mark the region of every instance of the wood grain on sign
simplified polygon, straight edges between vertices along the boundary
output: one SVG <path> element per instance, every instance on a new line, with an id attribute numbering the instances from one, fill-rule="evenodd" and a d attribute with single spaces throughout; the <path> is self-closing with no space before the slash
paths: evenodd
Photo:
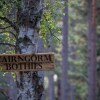
<path id="1" fill-rule="evenodd" d="M 39 53 L 35 54 L 4 54 L 0 55 L 0 66 L 2 69 L 2 71 L 33 71 L 46 70 L 50 70 L 54 69 L 55 60 L 54 59 L 54 54 L 52 53 Z"/>

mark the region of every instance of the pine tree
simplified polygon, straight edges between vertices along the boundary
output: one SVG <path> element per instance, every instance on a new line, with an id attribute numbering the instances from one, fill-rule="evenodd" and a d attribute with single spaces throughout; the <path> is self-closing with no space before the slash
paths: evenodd
<path id="1" fill-rule="evenodd" d="M 88 92 L 89 96 L 88 94 L 88 100 L 98 100 L 96 99 L 97 95 L 97 89 L 96 91 L 97 85 L 97 76 L 96 61 L 96 2 L 98 1 L 94 0 L 88 0 L 88 88 L 89 86 Z"/>
<path id="2" fill-rule="evenodd" d="M 61 100 L 68 100 L 68 94 L 69 90 L 68 85 L 68 0 L 63 1 L 65 2 L 65 7 L 64 12 L 65 14 L 63 18 L 63 28 L 62 32 L 63 36 L 62 45 L 63 45 L 62 52 L 62 69 L 61 84 Z"/>

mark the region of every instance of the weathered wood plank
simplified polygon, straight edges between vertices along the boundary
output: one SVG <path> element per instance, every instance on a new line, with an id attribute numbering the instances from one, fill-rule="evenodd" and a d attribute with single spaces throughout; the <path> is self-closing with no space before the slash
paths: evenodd
<path id="1" fill-rule="evenodd" d="M 54 58 L 54 53 L 39 53 L 35 54 L 4 54 L 0 55 L 0 66 L 2 69 L 2 71 L 11 71 L 9 72 L 14 71 L 33 71 L 48 70 L 53 70 L 54 68 L 55 61 Z"/>

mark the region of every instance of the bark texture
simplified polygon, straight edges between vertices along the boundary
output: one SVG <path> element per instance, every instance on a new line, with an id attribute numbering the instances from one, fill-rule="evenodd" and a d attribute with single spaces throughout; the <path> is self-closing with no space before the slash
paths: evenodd
<path id="1" fill-rule="evenodd" d="M 19 50 L 20 53 L 33 54 L 39 52 L 43 52 L 44 49 L 43 42 L 39 37 L 38 31 L 39 32 L 40 25 L 42 14 L 43 9 L 42 6 L 42 0 L 22 0 L 21 5 L 21 7 L 18 12 L 18 18 L 17 18 L 19 26 L 19 34 L 18 38 Z M 17 98 L 17 100 L 42 100 L 43 94 L 43 89 L 44 91 L 43 84 L 43 72 L 32 72 L 34 71 L 28 72 L 28 71 L 26 72 L 22 72 L 16 73 L 17 77 L 17 81 L 16 79 L 18 91 Z"/>
<path id="2" fill-rule="evenodd" d="M 69 88 L 68 83 L 68 0 L 63 1 L 65 2 L 65 8 L 64 12 L 65 14 L 63 18 L 63 28 L 62 32 L 63 36 L 62 45 L 63 45 L 62 52 L 62 69 L 61 84 L 61 100 L 70 100 L 68 99 L 69 93 L 68 95 L 69 91 L 69 90 L 68 86 Z"/>
<path id="3" fill-rule="evenodd" d="M 88 100 L 97 100 L 97 76 L 96 61 L 96 0 L 88 0 L 88 27 L 89 25 L 88 30 L 89 30 L 88 35 L 88 84 L 89 82 L 88 87 L 89 85 L 88 94 Z"/>

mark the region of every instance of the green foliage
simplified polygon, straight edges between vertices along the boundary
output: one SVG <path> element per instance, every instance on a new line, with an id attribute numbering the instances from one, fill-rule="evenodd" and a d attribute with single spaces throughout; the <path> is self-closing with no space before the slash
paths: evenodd
<path id="1" fill-rule="evenodd" d="M 61 34 L 61 29 L 60 22 L 61 24 L 62 15 L 63 5 L 60 4 L 62 4 L 61 0 L 57 1 L 59 0 L 51 1 L 50 1 L 46 0 L 48 1 L 44 3 L 44 8 L 45 6 L 44 11 L 43 18 L 42 19 L 42 23 L 40 31 L 40 33 L 42 36 L 42 37 L 44 40 L 46 44 L 46 45 L 50 45 L 49 42 L 49 38 L 52 37 L 54 38 L 54 42 L 57 43 L 57 42 L 61 42 L 58 36 Z"/>
<path id="2" fill-rule="evenodd" d="M 87 96 L 87 85 L 88 87 L 87 80 L 87 66 L 88 68 L 87 61 L 87 27 L 87 1 L 85 0 L 69 0 L 68 6 L 69 6 L 69 49 L 69 72 L 68 72 L 70 80 L 71 86 L 72 84 L 75 88 L 75 96 L 76 96 L 75 100 L 86 100 Z M 42 19 L 42 23 L 40 31 L 41 37 L 42 38 L 44 39 L 45 43 L 45 47 L 49 47 L 51 45 L 49 40 L 51 39 L 49 38 L 53 38 L 56 52 L 55 57 L 56 55 L 57 68 L 56 66 L 55 72 L 59 77 L 61 73 L 61 59 L 62 61 L 61 55 L 61 51 L 62 45 L 61 47 L 62 31 L 62 16 L 64 15 L 63 11 L 64 7 L 64 2 L 61 0 L 45 0 L 44 7 L 44 13 Z M 18 9 L 19 7 L 20 9 L 21 0 L 0 0 L 0 16 L 6 17 L 10 19 L 10 21 L 15 22 L 16 22 L 16 13 Z M 97 67 L 98 73 L 98 89 L 100 95 L 100 78 L 99 80 L 100 72 L 100 38 L 99 40 L 100 34 L 100 18 L 98 15 L 97 18 L 97 38 L 98 36 L 97 43 L 97 59 L 98 63 Z M 7 28 L 5 32 L 1 32 L 1 29 L 0 32 L 0 42 L 15 44 L 16 44 L 16 39 L 8 32 L 6 31 L 14 31 L 12 32 L 16 35 L 17 33 L 10 27 L 11 28 Z M 13 48 L 8 46 L 4 46 L 0 45 L 0 53 L 14 53 L 14 49 Z M 8 85 L 4 82 L 3 77 L 4 79 L 4 73 L 0 73 L 0 80 L 1 86 L 6 85 Z M 1 20 L 0 21 L 0 28 L 5 28 L 3 27 L 9 26 L 9 24 Z M 98 8 L 100 8 L 100 3 L 98 3 Z M 15 75 L 16 74 L 12 73 L 14 78 L 15 78 Z"/>

